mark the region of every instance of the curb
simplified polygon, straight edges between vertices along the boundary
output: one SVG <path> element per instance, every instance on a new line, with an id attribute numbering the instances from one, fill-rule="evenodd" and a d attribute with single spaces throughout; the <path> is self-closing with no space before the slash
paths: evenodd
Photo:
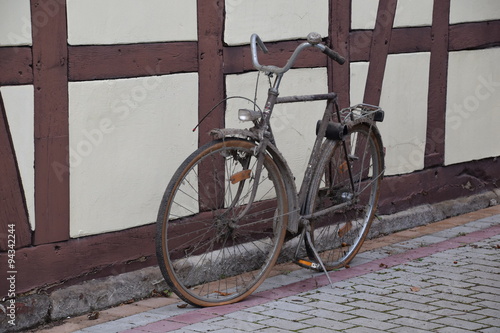
<path id="1" fill-rule="evenodd" d="M 154 290 L 163 290 L 167 288 L 159 269 L 156 266 L 105 278 L 90 280 L 81 284 L 59 289 L 49 294 L 35 294 L 18 297 L 16 301 L 16 324 L 15 328 L 8 324 L 8 318 L 5 314 L 0 312 L 0 333 L 19 331 L 55 321 L 115 306 L 133 300 L 149 297 Z M 373 222 L 368 238 L 373 238 L 424 225 L 451 217 L 475 211 L 496 205 L 500 202 L 500 189 L 480 194 L 451 200 L 431 205 L 423 205 L 390 215 L 381 216 Z M 0 310 L 8 304 L 4 302 L 0 304 Z"/>

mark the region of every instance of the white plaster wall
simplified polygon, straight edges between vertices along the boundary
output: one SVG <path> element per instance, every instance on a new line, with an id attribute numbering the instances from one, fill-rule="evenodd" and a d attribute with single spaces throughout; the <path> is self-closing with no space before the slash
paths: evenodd
<path id="1" fill-rule="evenodd" d="M 191 130 L 197 123 L 197 92 L 198 81 L 196 73 L 101 81 L 69 82 L 70 169 L 70 237 L 76 237 L 124 229 L 155 221 L 162 195 L 172 175 L 181 163 L 197 147 L 198 133 Z"/>
<path id="2" fill-rule="evenodd" d="M 272 117 L 271 122 L 277 145 L 289 164 L 293 174 L 296 178 L 296 184 L 300 186 L 315 137 L 316 122 L 321 119 L 327 101 L 318 101 L 276 105 Z M 280 90 L 280 96 L 322 93 L 328 92 L 327 77 L 327 72 L 325 68 L 292 69 L 284 75 Z M 254 95 L 257 71 L 239 75 L 228 75 L 226 79 L 227 96 L 242 96 L 253 99 Z M 247 128 L 252 126 L 252 122 L 239 122 L 237 113 L 239 108 L 253 108 L 250 103 L 237 99 L 228 101 L 226 117 L 226 128 Z M 262 108 L 266 100 L 268 85 L 267 77 L 261 73 L 259 83 L 258 105 Z"/>
<path id="3" fill-rule="evenodd" d="M 432 23 L 433 0 L 398 0 L 393 27 L 424 26 L 431 25 Z M 352 0 L 352 16 L 351 25 L 352 29 L 374 29 L 379 0 Z"/>
<path id="4" fill-rule="evenodd" d="M 414 53 L 410 54 L 388 55 L 381 97 L 380 105 L 385 111 L 385 118 L 383 122 L 378 124 L 386 151 L 386 175 L 404 174 L 423 169 L 426 137 L 428 82 L 430 53 Z M 351 104 L 357 104 L 363 99 L 368 67 L 368 62 L 351 63 Z"/>
<path id="5" fill-rule="evenodd" d="M 500 19 L 500 0 L 451 0 L 450 7 L 450 23 L 453 24 L 465 22 L 492 20 Z"/>
<path id="6" fill-rule="evenodd" d="M 171 0 L 103 0 L 67 0 L 68 31 L 68 42 L 73 45 L 82 44 L 110 44 L 193 40 L 197 40 L 197 23 L 196 0 L 185 0 L 181 1 Z"/>
<path id="7" fill-rule="evenodd" d="M 32 85 L 22 85 L 20 86 L 4 86 L 0 88 L 5 108 L 11 134 L 18 164 L 19 170 L 23 185 L 24 193 L 28 211 L 31 228 L 35 230 L 34 197 L 34 89 Z"/>
<path id="8" fill-rule="evenodd" d="M 0 0 L 0 46 L 10 46 L 31 45 L 32 41 L 32 29 L 31 25 L 30 2 L 29 0 Z"/>
<path id="9" fill-rule="evenodd" d="M 328 33 L 328 0 L 303 0 L 277 1 L 255 0 L 250 1 L 238 0 L 225 0 L 226 14 L 224 41 L 230 45 L 249 44 L 251 33 L 257 33 L 261 37 L 263 41 L 274 41 L 279 40 L 305 38 L 307 34 L 313 31 L 317 32 L 326 37 Z"/>
<path id="10" fill-rule="evenodd" d="M 500 47 L 482 50 L 451 52 L 449 56 L 447 106 L 446 115 L 445 156 L 445 165 L 500 155 L 500 68 L 497 63 L 500 58 Z"/>

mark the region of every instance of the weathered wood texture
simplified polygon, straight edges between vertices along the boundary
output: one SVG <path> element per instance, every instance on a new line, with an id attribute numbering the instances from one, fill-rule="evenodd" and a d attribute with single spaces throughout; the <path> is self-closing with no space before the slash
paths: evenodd
<path id="1" fill-rule="evenodd" d="M 199 120 L 203 119 L 212 108 L 218 103 L 225 98 L 224 65 L 224 50 L 222 38 L 224 31 L 224 1 L 211 2 L 209 1 L 197 1 L 198 23 L 198 73 L 199 77 L 198 94 L 198 112 Z M 198 135 L 199 146 L 211 140 L 210 136 L 206 134 L 213 128 L 220 128 L 224 127 L 224 114 L 225 104 L 223 103 L 210 114 L 200 125 L 198 129 Z"/>
<path id="2" fill-rule="evenodd" d="M 78 81 L 100 79 L 107 79 L 169 74 L 183 72 L 195 72 L 198 70 L 197 53 L 197 42 L 173 42 L 171 43 L 158 43 L 123 45 L 89 46 L 71 46 L 68 51 L 69 55 L 69 81 Z"/>
<path id="3" fill-rule="evenodd" d="M 337 52 L 346 59 L 345 64 L 341 65 L 332 60 L 328 59 L 328 82 L 329 90 L 337 93 L 339 106 L 348 106 L 350 102 L 350 43 L 351 1 L 330 1 L 330 7 L 329 42 L 331 48 Z"/>
<path id="4" fill-rule="evenodd" d="M 392 28 L 394 20 L 397 2 L 397 0 L 380 0 L 378 8 L 376 22 L 371 41 L 369 64 L 368 72 L 364 95 L 363 102 L 374 105 L 379 105 L 383 81 L 386 64 L 387 56 L 389 52 L 389 48 L 391 43 Z"/>
<path id="5" fill-rule="evenodd" d="M 43 26 L 34 26 L 32 51 L 33 55 L 34 110 L 35 164 L 35 211 L 36 225 L 34 237 L 34 245 L 60 241 L 69 239 L 69 172 L 57 173 L 55 167 L 57 165 L 69 166 L 68 105 L 67 50 L 66 10 L 64 1 Z M 31 7 L 32 17 L 40 17 L 44 12 L 39 0 L 31 0 Z"/>
<path id="6" fill-rule="evenodd" d="M 33 82 L 32 65 L 32 56 L 30 47 L 0 47 L 0 85 L 21 84 L 29 84 Z"/>
<path id="7" fill-rule="evenodd" d="M 432 28 L 432 38 L 429 77 L 426 142 L 424 164 L 427 167 L 437 165 L 442 165 L 444 162 L 446 111 L 447 81 L 448 59 L 448 41 L 449 35 L 448 30 L 449 24 L 450 0 L 434 1 Z"/>

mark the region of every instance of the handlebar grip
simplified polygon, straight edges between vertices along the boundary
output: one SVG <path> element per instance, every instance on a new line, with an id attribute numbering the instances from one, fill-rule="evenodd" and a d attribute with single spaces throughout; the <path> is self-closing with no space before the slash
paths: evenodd
<path id="1" fill-rule="evenodd" d="M 324 50 L 322 50 L 323 53 L 327 55 L 333 60 L 342 65 L 345 63 L 346 59 L 339 54 L 335 51 L 325 46 Z"/>

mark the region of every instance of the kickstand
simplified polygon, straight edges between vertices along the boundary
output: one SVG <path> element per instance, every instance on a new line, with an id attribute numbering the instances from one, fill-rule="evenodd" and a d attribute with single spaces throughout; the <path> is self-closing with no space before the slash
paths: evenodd
<path id="1" fill-rule="evenodd" d="M 331 280 L 327 270 L 319 255 L 319 254 L 312 244 L 312 241 L 311 236 L 309 231 L 306 231 L 305 234 L 306 240 L 308 243 L 312 251 L 317 262 L 318 262 L 326 276 L 329 282 L 331 287 L 333 288 L 333 283 Z"/>
<path id="2" fill-rule="evenodd" d="M 294 262 L 299 265 L 299 266 L 324 272 L 329 282 L 331 287 L 333 287 L 333 283 L 331 280 L 327 270 L 322 261 L 317 250 L 313 247 L 310 231 L 310 225 L 306 222 L 304 227 L 301 233 L 300 237 L 295 254 L 295 258 Z M 303 240 L 305 245 L 307 253 L 308 253 L 309 259 L 314 260 L 315 262 L 302 259 L 298 259 L 299 249 L 301 244 L 303 244 Z"/>

